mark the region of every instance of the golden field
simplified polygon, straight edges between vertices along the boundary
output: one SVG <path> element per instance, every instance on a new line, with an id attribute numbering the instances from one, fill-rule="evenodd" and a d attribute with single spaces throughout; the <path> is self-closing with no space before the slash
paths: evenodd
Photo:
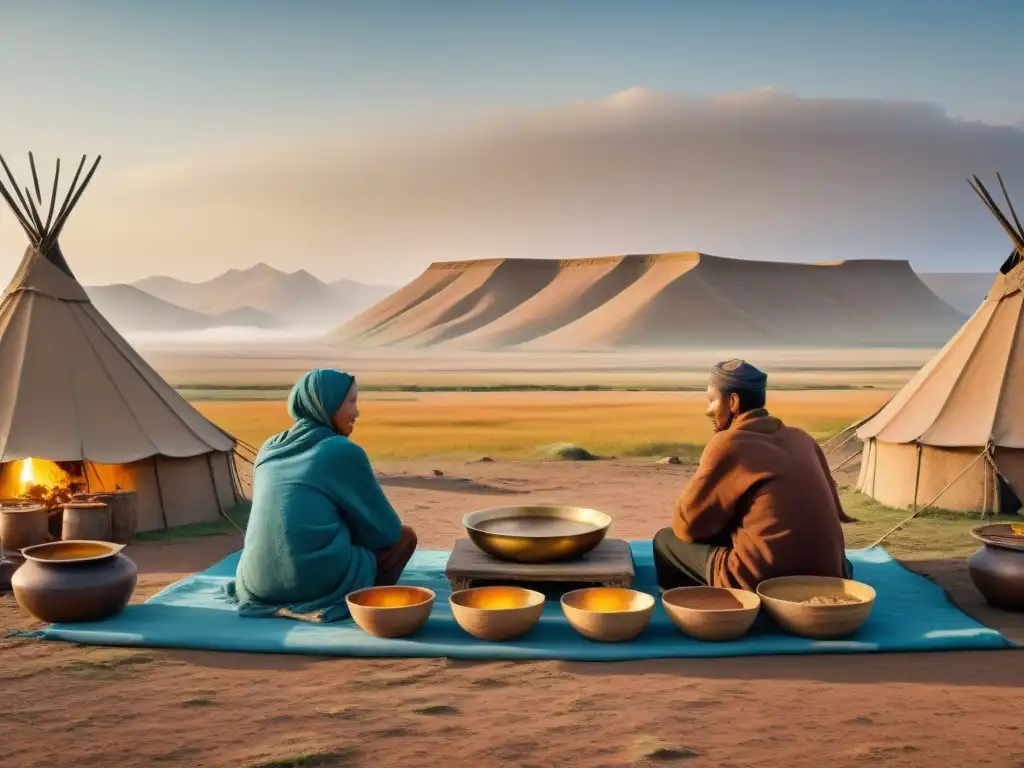
<path id="1" fill-rule="evenodd" d="M 376 459 L 456 458 L 486 455 L 496 458 L 538 458 L 548 445 L 571 442 L 601 456 L 693 455 L 712 435 L 704 413 L 706 395 L 695 392 L 503 392 L 390 394 L 370 392 L 360 397 L 361 416 L 354 439 Z M 892 393 L 878 390 L 812 390 L 769 392 L 769 409 L 788 423 L 805 429 L 820 440 L 876 410 Z M 291 424 L 283 401 L 207 401 L 193 403 L 208 417 L 234 435 L 257 447 L 269 436 Z"/>

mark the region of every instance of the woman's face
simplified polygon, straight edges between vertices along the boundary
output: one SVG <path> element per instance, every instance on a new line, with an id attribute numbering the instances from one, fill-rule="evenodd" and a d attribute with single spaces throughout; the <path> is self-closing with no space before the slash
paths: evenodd
<path id="1" fill-rule="evenodd" d="M 343 436 L 348 437 L 352 434 L 355 423 L 359 416 L 358 399 L 358 389 L 357 385 L 354 381 L 345 399 L 333 417 L 333 423 L 337 432 Z"/>

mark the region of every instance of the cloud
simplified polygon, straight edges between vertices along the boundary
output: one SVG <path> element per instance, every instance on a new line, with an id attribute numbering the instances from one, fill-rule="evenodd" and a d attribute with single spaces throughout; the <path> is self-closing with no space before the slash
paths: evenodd
<path id="1" fill-rule="evenodd" d="M 697 100 L 634 87 L 599 100 L 573 102 L 554 109 L 502 114 L 458 126 L 409 125 L 390 134 L 354 137 L 311 130 L 310 135 L 269 145 L 239 146 L 220 153 L 118 174 L 74 224 L 82 253 L 99 252 L 107 242 L 132 251 L 131 272 L 207 273 L 260 260 L 335 277 L 395 282 L 414 276 L 429 260 L 521 256 L 565 257 L 688 249 L 746 258 L 804 260 L 878 257 L 911 259 L 918 269 L 990 271 L 1009 253 L 1009 242 L 963 180 L 973 172 L 996 189 L 994 172 L 1002 171 L 1024 215 L 1024 126 L 955 120 L 934 105 L 909 102 L 801 98 L 767 88 Z"/>

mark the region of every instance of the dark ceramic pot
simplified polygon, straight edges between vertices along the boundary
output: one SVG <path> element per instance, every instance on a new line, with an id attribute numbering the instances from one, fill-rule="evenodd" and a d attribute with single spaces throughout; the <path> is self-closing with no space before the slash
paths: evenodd
<path id="1" fill-rule="evenodd" d="M 48 623 L 61 623 L 99 621 L 121 612 L 127 604 L 137 583 L 137 568 L 133 561 L 120 553 L 124 545 L 95 541 L 61 541 L 25 548 L 22 552 L 26 562 L 13 573 L 11 584 L 15 599 L 22 608 L 38 620 Z"/>
<path id="2" fill-rule="evenodd" d="M 1017 549 L 985 541 L 969 560 L 969 572 L 971 580 L 987 602 L 994 607 L 1009 611 L 1024 611 L 1024 551 Z"/>

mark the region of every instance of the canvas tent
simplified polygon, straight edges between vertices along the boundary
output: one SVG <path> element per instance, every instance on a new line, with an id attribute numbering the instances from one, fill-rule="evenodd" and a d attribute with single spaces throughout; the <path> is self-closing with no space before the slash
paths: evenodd
<path id="1" fill-rule="evenodd" d="M 1024 334 L 1020 331 L 1024 318 L 1024 231 L 1000 177 L 1000 182 L 1008 210 L 1005 215 L 976 176 L 971 185 L 1010 237 L 1014 249 L 1000 270 L 983 303 L 953 337 L 884 407 L 858 427 L 857 435 L 864 441 L 858 489 L 884 504 L 896 507 L 932 506 L 955 511 L 1016 512 L 1024 492 Z"/>
<path id="2" fill-rule="evenodd" d="M 58 241 L 68 218 L 99 164 L 99 156 L 79 184 L 86 157 L 82 159 L 62 205 L 57 209 L 58 162 L 45 220 L 40 212 L 44 207 L 34 161 L 30 155 L 35 192 L 19 187 L 7 164 L 0 158 L 10 186 L 0 181 L 0 192 L 29 239 L 29 246 L 0 303 L 0 498 L 15 498 L 26 478 L 47 468 L 84 480 L 88 491 L 135 489 L 138 495 L 140 532 L 216 520 L 242 496 L 234 462 L 236 440 L 207 420 L 162 379 L 96 309 L 66 262 Z"/>

